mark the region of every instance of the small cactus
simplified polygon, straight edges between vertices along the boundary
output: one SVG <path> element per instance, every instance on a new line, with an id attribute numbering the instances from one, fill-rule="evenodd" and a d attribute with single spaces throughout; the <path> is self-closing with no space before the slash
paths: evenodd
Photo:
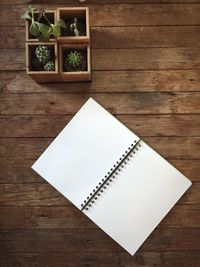
<path id="1" fill-rule="evenodd" d="M 70 52 L 67 57 L 65 61 L 65 64 L 72 68 L 73 70 L 77 70 L 81 69 L 82 62 L 83 58 L 81 53 L 76 51 L 72 51 L 74 52 Z"/>
<path id="2" fill-rule="evenodd" d="M 44 66 L 44 70 L 47 71 L 54 71 L 55 67 L 54 62 L 52 61 L 47 62 Z"/>
<path id="3" fill-rule="evenodd" d="M 48 47 L 43 45 L 39 45 L 39 47 L 38 45 L 35 51 L 35 54 L 39 62 L 44 64 L 50 60 L 50 55 L 51 53 Z"/>

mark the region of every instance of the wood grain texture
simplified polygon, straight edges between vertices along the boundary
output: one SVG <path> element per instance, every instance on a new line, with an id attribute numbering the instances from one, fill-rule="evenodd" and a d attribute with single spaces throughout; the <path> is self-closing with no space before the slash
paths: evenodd
<path id="1" fill-rule="evenodd" d="M 1 0 L 0 5 L 0 152 L 0 266 L 5 267 L 47 267 L 63 266 L 72 267 L 154 267 L 196 267 L 200 265 L 200 114 L 200 0 L 101 0 L 86 0 L 86 4 L 79 4 L 77 0 L 60 0 L 56 1 L 36 0 Z M 193 182 L 192 186 L 153 232 L 133 258 L 113 241 L 85 216 L 80 213 L 74 206 L 31 169 L 32 164 L 51 142 L 82 105 L 90 96 L 94 97 L 121 121 L 160 153 Z M 24 51 L 25 33 L 25 23 L 19 17 L 28 4 L 51 8 L 57 5 L 85 6 L 89 5 L 92 43 L 92 59 L 93 79 L 92 83 L 47 84 L 39 85 L 25 75 L 25 55 Z"/>
<path id="2" fill-rule="evenodd" d="M 189 251 L 167 252 L 139 252 L 133 257 L 123 252 L 100 252 L 102 251 L 94 252 L 72 252 L 56 253 L 52 252 L 50 253 L 46 252 L 42 253 L 26 252 L 11 252 L 11 251 L 1 254 L 0 255 L 2 262 L 2 266 L 13 266 L 13 265 L 22 267 L 33 266 L 46 266 L 50 267 L 61 266 L 73 267 L 82 266 L 108 267 L 125 266 L 137 267 L 139 266 L 148 267 L 152 266 L 161 267 L 167 267 L 176 266 L 187 267 L 191 265 L 195 267 L 199 265 L 200 261 L 200 256 L 198 251 L 193 251 Z"/>
<path id="3" fill-rule="evenodd" d="M 200 69 L 200 48 L 132 48 L 128 49 L 92 49 L 92 66 L 93 70 L 127 70 L 177 70 Z M 0 49 L 0 55 L 1 59 L 0 66 L 0 70 L 25 70 L 25 54 L 24 49 Z M 113 66 L 113 59 L 115 59 L 115 63 Z"/>
<path id="4" fill-rule="evenodd" d="M 200 142 L 200 137 L 142 137 L 144 141 L 148 143 L 149 145 L 153 147 L 166 158 L 171 159 L 200 159 L 200 148 L 199 150 Z M 1 150 L 0 151 L 0 158 L 2 159 L 20 157 L 20 156 L 28 158 L 33 160 L 33 161 L 37 159 L 38 155 L 42 153 L 53 140 L 52 138 L 1 138 L 0 141 Z"/>
<path id="5" fill-rule="evenodd" d="M 23 72 L 17 72 L 13 71 L 9 72 L 1 71 L 0 76 L 4 81 L 8 80 L 6 90 L 10 93 L 74 93 L 79 92 L 83 93 L 90 92 L 113 92 L 113 90 L 116 92 L 150 92 L 155 91 L 159 92 L 192 91 L 200 91 L 200 70 L 152 70 L 148 71 L 142 70 L 138 70 L 130 71 L 132 70 L 123 71 L 110 70 L 106 71 L 93 71 L 93 83 L 82 83 L 80 87 L 80 83 L 62 83 L 42 84 L 42 86 L 33 80 Z M 115 67 L 110 65 L 111 69 Z M 26 86 L 28 84 L 31 86 Z"/>
<path id="6" fill-rule="evenodd" d="M 89 97 L 92 97 L 101 104 L 113 114 L 173 114 L 171 113 L 180 114 L 200 114 L 200 92 L 187 93 L 189 92 L 180 93 L 170 92 L 171 93 L 149 92 L 144 92 L 138 93 L 107 93 L 89 94 L 91 93 L 79 94 L 39 94 L 35 93 L 29 94 L 5 94 L 0 100 L 0 115 L 35 114 L 41 115 L 46 114 L 74 114 L 84 103 Z"/>
<path id="7" fill-rule="evenodd" d="M 133 4 L 101 5 L 87 5 L 90 9 L 90 25 L 93 26 L 135 26 L 142 25 L 140 26 L 149 25 L 199 25 L 200 23 L 200 4 L 191 4 L 189 5 L 183 5 L 175 4 L 171 5 L 155 4 L 156 5 L 148 4 L 144 5 L 138 4 L 131 5 Z M 7 5 L 5 4 L 3 8 L 0 9 L 0 26 L 16 26 L 16 24 L 20 26 L 24 26 L 24 21 L 19 19 L 27 7 L 26 5 Z M 49 8 L 48 4 L 46 5 L 42 5 L 45 9 Z M 39 9 L 42 6 L 37 5 Z M 192 14 L 192 16 L 188 16 L 188 14 Z M 56 2 L 54 6 L 58 5 Z M 12 20 L 9 19 L 12 17 Z M 185 19 L 187 16 L 187 20 Z"/>
<path id="8" fill-rule="evenodd" d="M 123 26 L 115 27 L 117 26 L 99 27 L 91 27 L 91 38 L 92 48 L 97 49 L 97 48 L 104 49 L 111 48 L 109 49 L 117 48 L 148 48 L 152 47 L 154 48 L 158 47 L 161 48 L 187 47 L 191 50 L 196 47 L 199 48 L 199 40 L 200 42 L 199 32 L 200 26 L 195 26 L 129 26 L 127 27 Z M 2 26 L 0 34 L 0 48 L 5 48 L 4 44 L 7 43 L 6 48 L 24 48 L 24 44 L 25 26 L 18 26 L 8 27 Z M 11 27 L 12 31 L 9 31 Z"/>
<path id="9" fill-rule="evenodd" d="M 17 183 L 15 184 L 0 184 L 0 190 L 1 194 L 0 205 L 3 206 L 22 206 L 26 205 L 33 206 L 50 206 L 71 205 L 71 203 L 57 191 L 53 187 L 46 183 Z M 190 190 L 186 192 L 177 205 L 181 204 L 186 205 L 186 204 L 191 205 L 200 205 L 200 197 L 199 193 L 200 187 L 200 182 L 194 182 Z M 15 196 L 15 198 L 12 197 Z M 27 178 L 28 180 L 28 175 Z"/>
<path id="10" fill-rule="evenodd" d="M 24 153 L 23 155 L 19 155 L 17 158 L 11 155 L 11 157 L 8 156 L 2 159 L 1 157 L 0 166 L 1 171 L 0 174 L 0 183 L 4 184 L 7 183 L 20 183 L 18 182 L 26 183 L 30 183 L 35 182 L 44 183 L 45 181 L 29 168 L 32 166 L 34 160 L 30 157 L 29 157 Z M 189 178 L 193 181 L 199 181 L 200 183 L 200 168 L 199 159 L 168 159 L 174 166 Z"/>
<path id="11" fill-rule="evenodd" d="M 101 4 L 110 4 L 114 5 L 119 4 L 166 4 L 200 4 L 200 0 L 101 0 Z M 46 0 L 1 0 L 0 5 L 24 5 L 28 4 L 41 5 L 46 4 Z M 68 5 L 79 6 L 87 6 L 91 4 L 99 4 L 99 0 L 85 0 L 85 2 L 79 2 L 79 0 L 57 0 L 56 3 L 58 5 Z M 51 6 L 55 5 L 55 1 L 53 0 L 49 0 L 48 2 Z"/>
<path id="12" fill-rule="evenodd" d="M 77 229 L 81 228 L 92 229 L 98 229 L 98 226 L 96 225 L 85 216 L 80 213 L 76 207 L 70 205 L 58 206 L 36 206 L 25 205 L 21 206 L 4 206 L 0 207 L 0 213 L 2 217 L 0 224 L 0 228 L 7 229 Z M 200 227 L 200 211 L 198 205 L 180 205 L 175 206 L 174 208 L 169 214 L 161 223 L 158 227 L 169 228 L 181 228 L 179 227 L 189 228 Z M 12 220 L 13 216 L 15 217 L 15 220 Z"/>
<path id="13" fill-rule="evenodd" d="M 199 114 L 187 115 L 151 115 L 149 114 L 145 116 L 143 115 L 135 115 L 132 114 L 128 115 L 117 115 L 116 117 L 130 129 L 138 135 L 141 136 L 160 136 L 185 137 L 189 136 L 194 137 L 198 137 L 200 134 L 200 125 Z M 25 116 L 20 115 L 16 116 L 8 115 L 7 116 L 3 115 L 4 116 L 0 116 L 0 122 L 2 126 L 0 129 L 0 137 L 56 137 L 59 133 L 71 119 L 74 115 L 23 115 Z M 188 127 L 184 127 L 187 123 Z M 13 128 L 17 130 L 13 131 Z"/>
<path id="14" fill-rule="evenodd" d="M 90 229 L 90 231 L 86 231 L 83 227 L 82 229 L 75 229 L 65 230 L 61 229 L 52 231 L 47 229 L 43 230 L 2 230 L 0 233 L 0 252 L 4 251 L 5 249 L 12 252 L 33 252 L 55 252 L 60 253 L 66 250 L 69 252 L 77 252 L 81 251 L 94 252 L 98 251 L 105 252 L 121 252 L 121 247 L 116 243 L 100 229 Z M 200 245 L 200 233 L 198 228 L 191 228 L 189 232 L 187 228 L 160 228 L 155 229 L 151 235 L 151 238 L 147 239 L 145 243 L 141 246 L 140 251 L 149 251 L 156 250 L 157 252 L 170 251 L 175 251 L 179 250 L 184 251 L 192 250 L 197 251 Z"/>

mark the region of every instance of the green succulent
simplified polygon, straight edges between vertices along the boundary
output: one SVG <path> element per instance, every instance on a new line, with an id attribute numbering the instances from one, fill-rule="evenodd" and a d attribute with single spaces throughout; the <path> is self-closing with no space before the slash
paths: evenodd
<path id="1" fill-rule="evenodd" d="M 83 59 L 83 57 L 81 53 L 76 51 L 73 51 L 69 53 L 66 59 L 66 62 L 65 63 L 69 66 L 73 68 L 71 69 L 78 70 L 81 68 L 81 67 Z"/>
<path id="2" fill-rule="evenodd" d="M 46 63 L 50 60 L 51 53 L 48 47 L 43 45 L 40 45 L 36 47 L 35 54 L 37 58 L 37 60 L 41 63 L 45 64 Z"/>
<path id="3" fill-rule="evenodd" d="M 55 67 L 54 62 L 52 61 L 47 62 L 44 66 L 44 70 L 47 71 L 54 71 Z"/>
<path id="4" fill-rule="evenodd" d="M 40 10 L 37 9 L 31 6 L 29 6 L 27 10 L 25 12 L 21 17 L 23 19 L 29 20 L 30 21 L 30 25 L 29 30 L 31 34 L 35 37 L 41 39 L 39 40 L 47 41 L 49 40 L 51 36 L 57 37 L 61 35 L 61 28 L 66 29 L 67 27 L 65 22 L 61 19 L 54 24 L 49 20 L 46 14 L 44 9 Z M 38 19 L 36 20 L 35 18 L 35 14 L 38 13 L 39 11 Z M 45 23 L 41 23 L 40 21 L 43 17 L 44 21 L 45 19 Z"/>

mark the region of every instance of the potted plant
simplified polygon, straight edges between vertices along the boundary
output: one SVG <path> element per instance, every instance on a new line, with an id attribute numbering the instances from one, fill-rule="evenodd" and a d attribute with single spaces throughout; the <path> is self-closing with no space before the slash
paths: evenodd
<path id="1" fill-rule="evenodd" d="M 71 81 L 87 81 L 91 80 L 90 46 L 89 19 L 89 11 L 87 7 L 73 8 L 58 8 L 57 11 L 53 10 L 50 11 L 42 9 L 40 10 L 31 6 L 30 5 L 21 18 L 26 19 L 26 64 L 27 74 L 29 75 L 38 82 L 48 82 Z M 59 59 L 58 56 L 58 49 L 59 51 Z"/>
<path id="2" fill-rule="evenodd" d="M 55 42 L 46 42 L 44 43 L 30 42 L 26 44 L 26 60 L 27 74 L 31 76 L 32 78 L 38 82 L 48 82 L 61 81 L 61 78 L 58 71 L 58 52 L 57 43 Z"/>
<path id="3" fill-rule="evenodd" d="M 61 29 L 67 28 L 66 27 L 66 23 L 62 20 L 57 20 L 56 18 L 56 14 L 57 14 L 55 10 L 45 10 L 43 9 L 39 10 L 31 6 L 29 6 L 27 10 L 25 12 L 21 17 L 22 19 L 26 19 L 26 41 L 55 41 L 56 37 L 60 36 L 61 34 Z"/>
<path id="4" fill-rule="evenodd" d="M 89 9 L 86 7 L 68 7 L 64 8 L 58 8 L 57 11 L 57 19 L 65 22 L 66 27 L 61 29 L 61 33 L 59 37 L 58 36 L 58 41 L 61 43 L 87 43 L 90 41 L 89 20 Z"/>
<path id="5" fill-rule="evenodd" d="M 65 81 L 90 81 L 91 79 L 91 71 L 90 52 L 90 48 L 89 44 L 61 44 L 59 47 L 60 74 L 64 82 Z"/>

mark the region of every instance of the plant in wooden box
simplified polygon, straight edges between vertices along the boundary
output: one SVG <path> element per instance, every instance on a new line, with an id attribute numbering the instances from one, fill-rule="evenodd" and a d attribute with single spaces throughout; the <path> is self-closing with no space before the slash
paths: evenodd
<path id="1" fill-rule="evenodd" d="M 90 39 L 89 26 L 89 9 L 86 7 L 78 7 L 74 8 L 70 7 L 68 8 L 58 8 L 57 11 L 57 17 L 59 21 L 60 19 L 64 21 L 67 27 L 61 29 L 61 36 L 57 38 L 60 43 L 84 43 L 82 42 L 88 43 Z"/>
<path id="2" fill-rule="evenodd" d="M 33 42 L 31 43 L 27 43 L 26 45 L 26 49 L 27 55 L 26 53 L 27 65 L 27 74 L 29 75 L 38 82 L 48 82 L 59 81 L 61 80 L 60 76 L 58 72 L 57 43 L 53 42 L 41 43 Z"/>
<path id="3" fill-rule="evenodd" d="M 74 71 L 85 71 L 87 66 L 86 65 L 86 56 L 84 52 L 83 51 L 71 50 L 73 51 L 69 52 L 64 60 L 64 69 L 67 71 L 73 72 Z"/>
<path id="4" fill-rule="evenodd" d="M 91 75 L 90 54 L 90 49 L 89 45 L 85 44 L 70 44 L 63 44 L 59 46 L 60 64 L 60 73 L 63 80 L 64 81 L 90 81 L 91 79 Z"/>
<path id="5" fill-rule="evenodd" d="M 35 55 L 36 57 L 32 59 L 33 67 L 37 68 L 36 69 L 36 70 L 53 71 L 54 71 L 55 67 L 53 56 L 52 56 L 50 48 L 44 45 L 38 45 L 35 50 Z"/>
<path id="6" fill-rule="evenodd" d="M 39 41 L 37 40 L 43 41 L 47 41 L 51 38 L 53 41 L 57 37 L 61 35 L 61 28 L 66 28 L 66 26 L 65 22 L 61 19 L 57 21 L 56 18 L 56 12 L 54 11 L 46 11 L 43 9 L 39 10 L 31 6 L 29 6 L 27 10 L 25 12 L 21 17 L 21 18 L 26 19 L 26 40 L 29 41 Z"/>

